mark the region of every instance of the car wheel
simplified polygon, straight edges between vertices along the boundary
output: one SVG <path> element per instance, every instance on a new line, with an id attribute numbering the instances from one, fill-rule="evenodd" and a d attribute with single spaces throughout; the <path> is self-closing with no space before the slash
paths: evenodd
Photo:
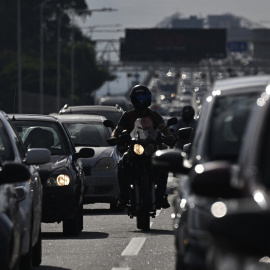
<path id="1" fill-rule="evenodd" d="M 115 202 L 111 202 L 110 205 L 110 211 L 112 212 L 116 212 L 117 213 L 118 212 L 122 212 L 126 209 L 122 206 L 118 206 L 117 201 Z"/>
<path id="2" fill-rule="evenodd" d="M 35 245 L 32 250 L 32 262 L 33 266 L 39 266 L 41 264 L 42 260 L 42 247 L 41 230 L 41 225 L 39 231 L 38 239 L 37 243 Z"/>
<path id="3" fill-rule="evenodd" d="M 83 203 L 81 203 L 79 211 L 81 212 L 79 214 L 80 218 L 80 231 L 84 230 L 83 229 Z"/>
<path id="4" fill-rule="evenodd" d="M 32 258 L 32 232 L 30 232 L 29 243 L 29 248 L 28 252 L 24 255 L 21 256 L 20 266 L 20 270 L 31 270 L 33 269 Z"/>
<path id="5" fill-rule="evenodd" d="M 81 231 L 82 224 L 80 212 L 80 206 L 78 206 L 76 210 L 76 214 L 73 218 L 66 220 L 63 221 L 63 233 L 64 235 L 73 236 L 78 236 Z"/>

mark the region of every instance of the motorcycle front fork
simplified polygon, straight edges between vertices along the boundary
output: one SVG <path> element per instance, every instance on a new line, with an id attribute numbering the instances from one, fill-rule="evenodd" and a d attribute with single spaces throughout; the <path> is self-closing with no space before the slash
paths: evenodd
<path id="1" fill-rule="evenodd" d="M 150 186 L 149 188 L 149 184 L 147 188 L 143 185 L 142 186 L 137 183 L 130 185 L 130 198 L 131 204 L 129 214 L 130 218 L 133 218 L 133 216 L 136 216 L 138 212 L 144 210 L 148 210 L 151 217 L 155 218 L 156 210 L 155 192 L 156 188 L 153 182 Z"/>

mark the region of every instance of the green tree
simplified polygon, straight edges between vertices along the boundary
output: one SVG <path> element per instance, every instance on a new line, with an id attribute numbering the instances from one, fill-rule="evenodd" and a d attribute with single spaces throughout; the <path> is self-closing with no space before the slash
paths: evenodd
<path id="1" fill-rule="evenodd" d="M 72 29 L 71 18 L 71 14 L 75 14 L 78 16 L 86 16 L 87 6 L 85 0 L 47 0 L 43 10 L 43 24 L 44 40 L 43 44 L 44 52 L 44 94 L 56 95 L 57 69 L 58 21 L 60 15 L 61 17 L 61 79 L 61 97 L 71 97 L 71 36 L 73 30 L 74 36 L 75 59 L 74 68 L 74 92 L 76 104 L 88 104 L 92 101 L 89 98 L 93 92 L 99 88 L 107 80 L 112 80 L 113 78 L 106 69 L 97 65 L 93 43 L 88 37 L 84 36 L 80 29 L 77 26 Z M 0 0 L 0 16 L 1 20 L 0 29 L 0 92 L 2 97 L 0 101 L 0 109 L 9 112 L 14 112 L 14 101 L 18 86 L 17 83 L 17 1 Z M 39 93 L 40 82 L 39 78 L 40 70 L 40 17 L 41 5 L 45 0 L 21 0 L 21 40 L 22 84 L 23 91 L 35 93 Z"/>

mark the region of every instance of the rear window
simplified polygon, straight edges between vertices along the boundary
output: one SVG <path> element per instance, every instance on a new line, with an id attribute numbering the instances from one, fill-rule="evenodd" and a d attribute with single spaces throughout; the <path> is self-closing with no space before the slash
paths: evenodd
<path id="1" fill-rule="evenodd" d="M 68 130 L 71 136 L 71 138 L 75 146 L 97 146 L 95 147 L 104 146 L 108 146 L 107 140 L 110 136 L 109 130 L 102 124 L 104 123 L 66 123 L 68 122 L 62 124 L 68 129 Z"/>
<path id="2" fill-rule="evenodd" d="M 15 156 L 14 157 L 14 153 L 10 139 L 6 130 L 1 120 L 0 123 L 0 157 L 3 161 L 10 160 L 8 161 L 14 160 Z"/>
<path id="3" fill-rule="evenodd" d="M 217 97 L 213 111 L 211 122 L 211 126 L 208 146 L 209 146 L 209 152 L 211 160 L 223 159 L 229 160 L 234 162 L 237 161 L 242 139 L 251 110 L 258 96 L 258 93 L 251 93 L 249 94 Z"/>

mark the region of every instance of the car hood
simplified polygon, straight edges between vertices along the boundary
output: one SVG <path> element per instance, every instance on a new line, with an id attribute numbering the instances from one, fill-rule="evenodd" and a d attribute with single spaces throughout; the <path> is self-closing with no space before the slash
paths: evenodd
<path id="1" fill-rule="evenodd" d="M 51 162 L 45 164 L 39 165 L 40 169 L 39 173 L 42 180 L 46 180 L 52 172 L 58 169 L 63 168 L 67 168 L 69 167 L 69 163 L 70 161 L 69 156 L 65 155 L 53 155 L 55 156 L 51 156 Z"/>
<path id="2" fill-rule="evenodd" d="M 108 157 L 111 157 L 117 159 L 117 156 L 115 152 L 115 147 L 111 146 L 107 146 L 109 147 L 90 147 L 95 150 L 95 154 L 93 157 L 89 158 L 81 158 L 82 161 L 84 165 L 89 165 L 94 166 L 98 160 Z M 76 152 L 79 152 L 81 148 L 85 148 L 83 147 L 76 147 Z"/>

